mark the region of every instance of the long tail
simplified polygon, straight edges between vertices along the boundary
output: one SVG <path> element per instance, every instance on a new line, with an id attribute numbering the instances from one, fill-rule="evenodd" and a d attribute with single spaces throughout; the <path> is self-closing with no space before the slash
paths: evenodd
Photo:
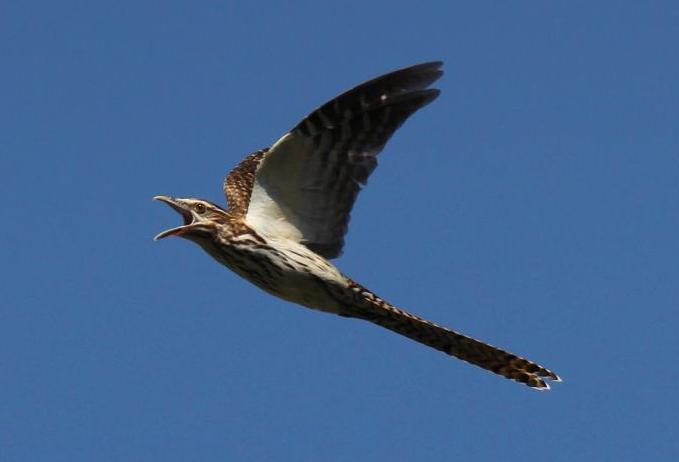
<path id="1" fill-rule="evenodd" d="M 359 307 L 352 308 L 346 312 L 346 316 L 364 319 L 423 344 L 512 380 L 525 384 L 535 389 L 546 390 L 550 388 L 547 381 L 562 381 L 557 374 L 533 362 L 508 352 L 440 326 L 391 305 L 360 285 L 352 281 L 351 287 L 365 302 Z"/>

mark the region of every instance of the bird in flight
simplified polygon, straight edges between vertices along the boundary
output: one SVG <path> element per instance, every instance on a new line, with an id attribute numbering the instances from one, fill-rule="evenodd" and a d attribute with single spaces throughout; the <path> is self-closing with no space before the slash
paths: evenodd
<path id="1" fill-rule="evenodd" d="M 366 320 L 457 358 L 536 389 L 549 389 L 548 381 L 560 381 L 556 374 L 536 363 L 436 324 L 394 306 L 339 271 L 330 261 L 341 254 L 352 207 L 361 188 L 377 165 L 377 157 L 393 134 L 411 115 L 437 98 L 441 91 L 428 87 L 442 76 L 442 62 L 436 61 L 404 68 L 370 80 L 342 94 L 317 108 L 269 148 L 262 149 L 249 155 L 226 176 L 223 187 L 228 203 L 228 209 L 202 199 L 159 196 L 153 198 L 167 204 L 183 217 L 183 225 L 161 232 L 154 239 L 177 236 L 193 241 L 219 262 L 270 294 L 307 307 L 345 317 Z"/>

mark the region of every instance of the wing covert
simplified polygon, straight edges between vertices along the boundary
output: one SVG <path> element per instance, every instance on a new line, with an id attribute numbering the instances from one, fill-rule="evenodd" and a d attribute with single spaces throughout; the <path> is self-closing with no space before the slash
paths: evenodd
<path id="1" fill-rule="evenodd" d="M 245 217 L 247 212 L 253 186 L 255 179 L 255 173 L 263 157 L 269 149 L 265 148 L 251 154 L 244 159 L 233 169 L 228 174 L 224 180 L 223 189 L 226 196 L 230 211 L 237 216 Z"/>

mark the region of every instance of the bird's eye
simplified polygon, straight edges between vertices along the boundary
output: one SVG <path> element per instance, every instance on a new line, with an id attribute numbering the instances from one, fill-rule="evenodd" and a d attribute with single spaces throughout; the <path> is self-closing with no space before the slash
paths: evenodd
<path id="1" fill-rule="evenodd" d="M 194 209 L 197 213 L 202 214 L 206 211 L 206 208 L 204 204 L 200 203 L 196 203 L 194 206 Z"/>

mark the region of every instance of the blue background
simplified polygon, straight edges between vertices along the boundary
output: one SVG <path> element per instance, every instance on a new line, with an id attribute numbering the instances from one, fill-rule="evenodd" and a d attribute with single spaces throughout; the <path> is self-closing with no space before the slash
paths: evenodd
<path id="1" fill-rule="evenodd" d="M 679 252 L 679 5 L 675 2 L 359 2 L 237 3 L 219 2 L 6 2 L 0 6 L 0 142 L 1 156 L 0 461 L 375 460 L 671 460 L 679 454 L 677 427 Z M 354 210 L 345 256 L 336 262 L 342 270 L 397 305 L 545 364 L 565 378 L 550 393 L 539 393 L 454 360 L 370 324 L 309 311 L 268 296 L 216 264 L 193 245 L 180 239 L 152 242 L 154 234 L 180 222 L 178 215 L 150 198 L 157 194 L 201 197 L 222 203 L 222 175 L 250 151 L 269 145 L 317 105 L 361 81 L 396 68 L 431 59 L 446 61 L 441 98 L 411 119 L 394 137 Z"/>

